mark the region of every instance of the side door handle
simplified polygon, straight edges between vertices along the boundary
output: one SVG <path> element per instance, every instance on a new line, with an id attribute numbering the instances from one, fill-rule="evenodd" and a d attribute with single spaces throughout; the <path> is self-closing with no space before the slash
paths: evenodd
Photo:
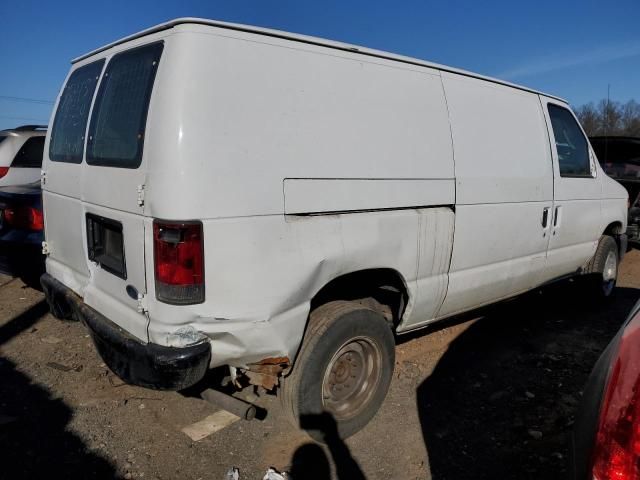
<path id="1" fill-rule="evenodd" d="M 549 207 L 545 207 L 543 210 L 541 225 L 542 225 L 543 229 L 547 229 L 549 221 L 549 212 L 550 208 Z"/>
<path id="2" fill-rule="evenodd" d="M 559 218 L 561 210 L 560 211 L 561 206 L 556 206 L 554 211 L 553 226 L 554 228 L 558 226 L 559 220 Z"/>

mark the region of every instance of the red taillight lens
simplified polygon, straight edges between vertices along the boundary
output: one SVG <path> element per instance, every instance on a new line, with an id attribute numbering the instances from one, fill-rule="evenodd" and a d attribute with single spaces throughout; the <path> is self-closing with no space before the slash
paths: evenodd
<path id="1" fill-rule="evenodd" d="M 154 224 L 154 252 L 156 297 L 162 302 L 182 305 L 200 303 L 204 302 L 204 265 L 203 242 L 203 231 L 201 222 L 156 222 Z"/>
<path id="2" fill-rule="evenodd" d="M 640 313 L 638 313 L 625 329 L 609 376 L 601 409 L 597 435 L 592 457 L 592 472 L 594 480 L 640 480 Z"/>
<path id="3" fill-rule="evenodd" d="M 42 231 L 44 228 L 44 220 L 42 211 L 32 207 L 9 207 L 4 209 L 4 221 L 9 225 L 17 229 L 37 231 Z"/>
<path id="4" fill-rule="evenodd" d="M 3 178 L 9 171 L 9 167 L 0 167 L 0 178 Z"/>

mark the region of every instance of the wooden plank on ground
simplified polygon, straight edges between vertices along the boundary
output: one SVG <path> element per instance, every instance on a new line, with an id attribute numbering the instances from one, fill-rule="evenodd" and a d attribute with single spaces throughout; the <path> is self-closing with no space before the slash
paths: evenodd
<path id="1" fill-rule="evenodd" d="M 204 418 L 204 419 L 187 426 L 181 430 L 194 441 L 198 441 L 212 434 L 225 428 L 241 418 L 224 410 L 219 411 Z"/>

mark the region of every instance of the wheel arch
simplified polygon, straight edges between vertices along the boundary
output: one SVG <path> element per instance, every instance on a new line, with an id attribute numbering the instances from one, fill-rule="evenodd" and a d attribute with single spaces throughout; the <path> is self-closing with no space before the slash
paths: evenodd
<path id="1" fill-rule="evenodd" d="M 604 230 L 603 235 L 610 236 L 614 239 L 618 248 L 618 252 L 619 260 L 623 258 L 627 250 L 627 244 L 626 237 L 621 236 L 625 233 L 623 223 L 620 221 L 615 221 L 610 223 Z"/>
<path id="2" fill-rule="evenodd" d="M 612 222 L 607 226 L 603 232 L 603 235 L 607 235 L 611 236 L 615 238 L 618 234 L 624 233 L 623 230 L 623 226 L 622 222 L 618 221 L 613 221 L 615 222 Z"/>
<path id="3" fill-rule="evenodd" d="M 394 327 L 398 325 L 404 314 L 410 298 L 410 292 L 405 279 L 401 273 L 391 268 L 373 268 L 354 271 L 342 274 L 332 279 L 319 289 L 310 301 L 310 312 L 330 301 L 338 300 L 357 301 L 381 312 Z"/>

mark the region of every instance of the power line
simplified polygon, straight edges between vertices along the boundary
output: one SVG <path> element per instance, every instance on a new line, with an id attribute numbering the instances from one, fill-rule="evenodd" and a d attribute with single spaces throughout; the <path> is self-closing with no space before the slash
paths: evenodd
<path id="1" fill-rule="evenodd" d="M 38 104 L 53 105 L 54 101 L 21 97 L 8 96 L 0 95 L 0 100 L 12 101 L 29 103 Z"/>
<path id="2" fill-rule="evenodd" d="M 37 118 L 30 117 L 10 116 L 0 115 L 0 118 L 8 119 L 12 120 L 33 121 L 34 121 L 46 124 L 48 120 L 45 120 Z"/>

